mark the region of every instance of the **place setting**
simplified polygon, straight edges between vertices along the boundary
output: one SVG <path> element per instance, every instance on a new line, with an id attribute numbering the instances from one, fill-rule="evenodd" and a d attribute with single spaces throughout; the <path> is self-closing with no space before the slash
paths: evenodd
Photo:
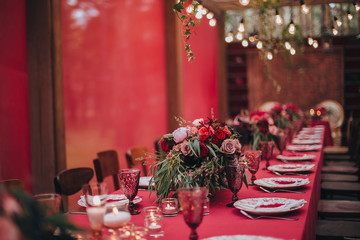
<path id="1" fill-rule="evenodd" d="M 276 156 L 277 159 L 284 162 L 302 161 L 311 161 L 315 159 L 316 157 L 316 155 L 300 153 L 296 152 L 285 151 L 287 152 L 283 152 L 283 153 Z"/>
<path id="2" fill-rule="evenodd" d="M 255 185 L 259 186 L 259 189 L 265 192 L 270 193 L 280 192 L 299 193 L 306 193 L 303 191 L 296 191 L 292 189 L 300 188 L 310 183 L 309 179 L 307 178 L 300 178 L 278 177 L 273 177 L 271 178 L 264 178 L 255 180 L 254 183 Z"/>
<path id="3" fill-rule="evenodd" d="M 314 169 L 315 165 L 316 164 L 277 164 L 279 165 L 274 165 L 269 167 L 268 170 L 272 172 L 277 175 L 299 175 L 308 176 L 307 172 L 308 172 Z"/>
<path id="4" fill-rule="evenodd" d="M 299 152 L 316 151 L 320 150 L 322 147 L 322 145 L 317 145 L 319 144 L 313 145 L 306 145 L 301 144 L 297 145 L 289 145 L 287 146 L 287 150 L 292 151 Z"/>

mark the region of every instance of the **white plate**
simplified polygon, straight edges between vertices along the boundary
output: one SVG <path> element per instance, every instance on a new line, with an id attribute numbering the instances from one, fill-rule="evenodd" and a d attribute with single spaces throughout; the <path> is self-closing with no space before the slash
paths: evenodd
<path id="1" fill-rule="evenodd" d="M 292 144 L 317 144 L 321 143 L 321 140 L 319 139 L 294 139 L 292 142 Z"/>
<path id="2" fill-rule="evenodd" d="M 220 236 L 212 237 L 204 239 L 205 240 L 284 240 L 282 239 L 270 237 L 261 236 L 247 235 L 223 235 L 225 236 Z"/>
<path id="3" fill-rule="evenodd" d="M 314 168 L 315 164 L 280 164 L 278 165 L 273 165 L 268 167 L 268 170 L 278 172 L 304 172 L 312 170 Z"/>
<path id="4" fill-rule="evenodd" d="M 287 148 L 287 150 L 292 151 L 315 151 L 321 149 L 322 146 L 320 145 L 288 145 Z"/>
<path id="5" fill-rule="evenodd" d="M 285 161 L 306 161 L 315 159 L 316 157 L 315 155 L 305 154 L 295 154 L 293 155 L 288 155 L 290 156 L 283 155 L 279 155 L 278 154 L 277 159 Z"/>
<path id="6" fill-rule="evenodd" d="M 108 203 L 112 203 L 115 202 L 121 204 L 125 204 L 129 202 L 125 195 L 121 194 L 109 194 L 107 198 Z M 85 197 L 83 194 L 78 201 L 78 205 L 82 207 L 86 207 Z M 138 196 L 136 196 L 133 201 L 135 204 L 141 202 L 142 200 L 143 199 Z"/>
<path id="7" fill-rule="evenodd" d="M 298 200 L 294 199 L 282 198 L 250 198 L 246 199 L 239 200 L 234 203 L 234 207 L 249 213 L 258 214 L 277 214 L 290 212 L 302 208 L 306 202 L 304 199 Z"/>
<path id="8" fill-rule="evenodd" d="M 254 182 L 256 185 L 268 188 L 285 189 L 294 188 L 298 187 L 303 186 L 310 183 L 309 179 L 307 177 L 306 179 L 302 178 L 298 178 L 280 177 L 275 177 L 273 178 L 264 178 L 255 180 Z"/>
<path id="9" fill-rule="evenodd" d="M 150 181 L 152 177 L 153 176 L 149 176 L 145 177 L 140 177 L 139 183 L 139 187 L 144 187 L 142 188 L 146 187 L 146 189 L 149 185 Z M 155 183 L 151 184 L 154 185 L 154 184 Z"/>

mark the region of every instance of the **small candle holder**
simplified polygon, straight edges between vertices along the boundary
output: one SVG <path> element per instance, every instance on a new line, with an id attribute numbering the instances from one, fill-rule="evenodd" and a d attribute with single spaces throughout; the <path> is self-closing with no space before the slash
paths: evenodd
<path id="1" fill-rule="evenodd" d="M 161 209 L 164 216 L 177 216 L 178 212 L 178 200 L 175 198 L 163 198 L 161 202 Z"/>
<path id="2" fill-rule="evenodd" d="M 210 214 L 210 199 L 207 197 L 204 203 L 204 210 L 203 215 L 205 216 Z"/>
<path id="3" fill-rule="evenodd" d="M 124 204 L 108 203 L 106 206 L 106 211 L 104 217 L 104 226 L 105 226 L 112 229 L 117 229 L 122 227 L 129 223 L 131 218 L 131 215 L 128 210 L 128 204 Z"/>
<path id="4" fill-rule="evenodd" d="M 146 240 L 147 238 L 148 232 L 148 228 L 139 226 L 136 226 L 132 228 L 132 230 L 131 234 L 132 238 L 130 239 L 142 240 Z"/>
<path id="5" fill-rule="evenodd" d="M 145 215 L 146 216 L 162 215 L 162 212 L 160 207 L 156 206 L 147 206 L 149 207 L 144 207 L 142 210 L 142 211 Z"/>
<path id="6" fill-rule="evenodd" d="M 153 214 L 155 215 L 151 215 L 145 216 L 144 221 L 144 226 L 148 228 L 148 232 L 149 236 L 156 238 L 164 236 L 163 226 L 162 221 L 162 215 L 161 215 Z"/>

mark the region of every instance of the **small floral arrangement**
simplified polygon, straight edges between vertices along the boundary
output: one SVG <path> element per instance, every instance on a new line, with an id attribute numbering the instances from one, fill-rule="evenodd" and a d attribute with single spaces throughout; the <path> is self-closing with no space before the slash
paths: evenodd
<path id="1" fill-rule="evenodd" d="M 208 188 L 210 192 L 218 188 L 227 187 L 225 180 L 225 174 L 224 169 L 225 165 L 237 161 L 242 161 L 240 157 L 242 154 L 242 147 L 239 141 L 239 135 L 230 127 L 223 122 L 213 117 L 205 119 L 197 119 L 192 122 L 188 122 L 182 119 L 177 119 L 181 126 L 171 133 L 163 136 L 160 141 L 160 146 L 163 153 L 157 155 L 157 163 L 151 166 L 151 170 L 153 174 L 153 180 L 158 199 L 166 198 L 171 191 L 175 191 L 179 188 L 187 186 L 203 186 Z"/>
<path id="2" fill-rule="evenodd" d="M 301 119 L 302 113 L 301 109 L 297 106 L 293 104 L 286 104 L 284 108 L 289 117 L 290 122 L 295 122 Z"/>
<path id="3" fill-rule="evenodd" d="M 279 129 L 275 126 L 274 121 L 268 112 L 259 111 L 255 111 L 255 112 L 250 113 L 250 118 L 253 123 L 254 129 L 253 136 L 254 134 L 253 141 L 253 149 L 260 149 L 260 142 L 263 141 L 267 141 L 276 140 L 276 136 L 278 133 Z"/>
<path id="4" fill-rule="evenodd" d="M 273 119 L 274 123 L 278 128 L 283 129 L 284 129 L 290 126 L 290 117 L 286 110 L 282 104 L 275 104 L 271 110 L 270 108 L 269 114 L 272 119 Z"/>

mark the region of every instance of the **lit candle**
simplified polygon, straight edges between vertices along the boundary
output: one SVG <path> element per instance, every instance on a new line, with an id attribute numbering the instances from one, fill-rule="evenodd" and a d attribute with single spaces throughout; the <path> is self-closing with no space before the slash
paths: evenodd
<path id="1" fill-rule="evenodd" d="M 178 212 L 178 207 L 177 199 L 173 198 L 167 198 L 162 200 L 162 205 L 161 203 L 162 211 L 164 216 L 176 216 Z"/>
<path id="2" fill-rule="evenodd" d="M 123 226 L 130 221 L 131 216 L 129 212 L 121 211 L 120 213 L 116 207 L 115 206 L 112 210 L 112 212 L 106 213 L 104 217 L 104 224 L 106 227 L 113 228 L 118 228 L 122 226 Z"/>

